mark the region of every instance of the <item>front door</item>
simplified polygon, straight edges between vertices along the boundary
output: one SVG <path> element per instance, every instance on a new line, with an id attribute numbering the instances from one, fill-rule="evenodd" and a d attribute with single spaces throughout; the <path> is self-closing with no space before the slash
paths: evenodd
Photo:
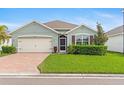
<path id="1" fill-rule="evenodd" d="M 61 52 L 66 52 L 66 37 L 61 37 L 59 38 L 60 42 L 60 46 L 59 44 L 60 47 L 59 49 L 60 51 Z"/>

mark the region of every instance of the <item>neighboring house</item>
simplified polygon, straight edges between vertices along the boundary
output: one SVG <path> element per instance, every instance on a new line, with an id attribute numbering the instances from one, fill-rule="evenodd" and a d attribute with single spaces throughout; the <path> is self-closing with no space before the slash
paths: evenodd
<path id="1" fill-rule="evenodd" d="M 117 27 L 107 32 L 106 33 L 108 37 L 108 41 L 106 43 L 107 47 L 108 45 L 108 50 L 111 51 L 119 52 L 123 52 L 123 26 L 118 26 L 120 27 Z"/>
<path id="2" fill-rule="evenodd" d="M 79 44 L 91 44 L 93 41 L 93 37 L 95 33 L 96 35 L 96 31 L 87 26 L 83 25 L 78 26 L 78 25 L 61 21 L 57 20 L 49 22 L 45 23 L 42 23 L 35 21 L 29 23 L 19 28 L 11 33 L 12 37 L 12 42 L 14 47 L 15 46 L 17 48 L 18 52 L 54 52 L 54 47 L 57 47 L 57 52 L 66 52 L 67 46 L 74 44 L 76 45 Z"/>

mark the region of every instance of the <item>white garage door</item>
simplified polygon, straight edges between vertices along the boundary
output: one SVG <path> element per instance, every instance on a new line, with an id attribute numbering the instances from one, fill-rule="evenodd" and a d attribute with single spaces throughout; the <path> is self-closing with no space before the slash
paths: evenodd
<path id="1" fill-rule="evenodd" d="M 123 52 L 123 35 L 115 35 L 117 36 L 112 36 L 108 38 L 108 40 L 105 45 L 108 46 L 108 50 L 111 51 L 119 52 Z"/>
<path id="2" fill-rule="evenodd" d="M 51 38 L 45 37 L 36 37 L 38 38 L 34 37 L 36 38 L 30 37 L 26 38 L 18 38 L 18 52 L 52 52 L 52 45 Z"/>

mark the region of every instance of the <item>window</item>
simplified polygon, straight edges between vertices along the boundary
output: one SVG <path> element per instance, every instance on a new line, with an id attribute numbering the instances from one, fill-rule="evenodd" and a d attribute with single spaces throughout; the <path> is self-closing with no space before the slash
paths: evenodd
<path id="1" fill-rule="evenodd" d="M 76 35 L 76 44 L 78 45 L 82 45 L 82 35 L 78 35 L 77 37 Z"/>
<path id="2" fill-rule="evenodd" d="M 89 43 L 89 35 L 76 35 L 76 45 L 88 45 Z"/>
<path id="3" fill-rule="evenodd" d="M 88 45 L 89 43 L 89 36 L 83 35 L 83 45 Z"/>
<path id="4" fill-rule="evenodd" d="M 76 35 L 76 44 L 78 45 L 82 45 L 82 35 L 78 35 L 77 37 Z"/>

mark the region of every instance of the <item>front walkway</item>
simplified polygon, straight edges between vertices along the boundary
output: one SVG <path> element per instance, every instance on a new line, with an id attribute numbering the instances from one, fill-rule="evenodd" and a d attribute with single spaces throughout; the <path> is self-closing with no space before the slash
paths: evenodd
<path id="1" fill-rule="evenodd" d="M 39 74 L 39 72 L 37 68 L 37 66 L 50 54 L 46 53 L 15 53 L 17 54 L 13 54 L 8 56 L 0 57 L 0 74 Z"/>

